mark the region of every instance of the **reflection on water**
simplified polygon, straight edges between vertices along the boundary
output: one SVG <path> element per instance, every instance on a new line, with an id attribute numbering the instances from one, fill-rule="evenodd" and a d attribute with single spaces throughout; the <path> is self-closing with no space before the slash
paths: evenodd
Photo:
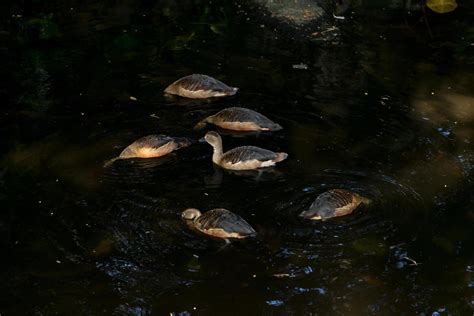
<path id="1" fill-rule="evenodd" d="M 474 310 L 473 199 L 473 99 L 472 20 L 474 8 L 465 4 L 447 18 L 427 13 L 434 38 L 430 39 L 417 11 L 403 17 L 399 11 L 354 2 L 351 9 L 344 8 L 345 21 L 333 21 L 331 5 L 314 1 L 211 2 L 131 1 L 108 3 L 94 1 L 58 3 L 53 7 L 37 1 L 29 7 L 6 3 L 0 5 L 10 16 L 1 25 L 0 54 L 13 64 L 1 66 L 10 82 L 0 120 L 5 142 L 0 167 L 0 200 L 5 210 L 0 215 L 0 243 L 6 259 L 2 261 L 3 295 L 0 299 L 1 314 L 53 314 L 62 313 L 139 315 L 146 314 L 302 315 L 313 314 L 472 314 Z M 192 127 L 203 118 L 231 106 L 243 106 L 259 111 L 284 127 L 276 133 L 222 133 L 225 150 L 246 144 L 289 153 L 289 158 L 274 168 L 259 171 L 233 172 L 212 165 L 212 147 L 197 141 L 207 130 L 196 131 Z M 245 218 L 258 232 L 257 239 L 234 242 L 222 250 L 222 241 L 205 238 L 187 229 L 180 219 L 181 211 L 192 206 L 204 210 L 223 206 Z M 191 72 L 206 73 L 240 88 L 237 96 L 216 100 L 189 100 L 163 97 L 163 88 L 176 79 Z M 308 208 L 319 194 L 333 188 L 352 190 L 374 201 L 357 209 L 352 215 L 323 222 L 302 221 L 297 215 Z M 185 136 L 194 141 L 191 147 L 162 158 L 117 160 L 105 169 L 102 165 L 134 140 L 151 133 Z M 338 30 L 329 41 L 312 41 L 334 25 Z"/>

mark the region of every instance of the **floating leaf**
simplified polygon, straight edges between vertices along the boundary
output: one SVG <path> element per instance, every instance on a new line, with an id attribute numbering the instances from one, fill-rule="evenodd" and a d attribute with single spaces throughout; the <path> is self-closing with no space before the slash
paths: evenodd
<path id="1" fill-rule="evenodd" d="M 435 12 L 441 14 L 450 12 L 456 9 L 457 5 L 456 0 L 427 0 L 426 4 L 428 8 L 429 8 Z"/>
<path id="2" fill-rule="evenodd" d="M 223 34 L 222 28 L 223 29 L 225 25 L 226 24 L 220 23 L 213 23 L 215 24 L 210 24 L 209 27 L 212 32 L 219 35 Z"/>

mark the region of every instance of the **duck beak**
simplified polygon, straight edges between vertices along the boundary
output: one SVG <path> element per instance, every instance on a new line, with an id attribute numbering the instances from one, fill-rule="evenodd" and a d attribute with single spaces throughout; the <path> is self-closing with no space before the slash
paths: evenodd
<path id="1" fill-rule="evenodd" d="M 313 215 L 309 214 L 308 215 L 309 211 L 302 211 L 298 216 L 298 217 L 313 220 L 325 220 L 319 215 Z"/>
<path id="2" fill-rule="evenodd" d="M 206 141 L 207 140 L 203 137 L 199 139 L 198 142 L 201 143 L 205 143 Z"/>

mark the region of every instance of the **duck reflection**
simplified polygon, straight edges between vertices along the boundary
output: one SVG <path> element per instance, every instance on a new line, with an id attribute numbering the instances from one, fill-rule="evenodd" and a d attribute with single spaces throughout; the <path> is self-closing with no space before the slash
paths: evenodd
<path id="1" fill-rule="evenodd" d="M 279 178 L 285 174 L 281 171 L 276 169 L 277 168 L 271 167 L 262 169 L 248 170 L 233 170 L 223 169 L 217 166 L 213 165 L 213 174 L 205 177 L 204 181 L 207 187 L 220 187 L 224 180 L 224 174 L 228 174 L 241 177 L 245 177 L 252 180 L 256 182 L 265 181 L 273 181 Z"/>

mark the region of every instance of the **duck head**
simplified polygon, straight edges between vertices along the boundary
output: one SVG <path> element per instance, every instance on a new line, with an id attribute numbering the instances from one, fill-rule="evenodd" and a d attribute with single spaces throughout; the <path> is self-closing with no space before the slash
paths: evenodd
<path id="1" fill-rule="evenodd" d="M 313 220 L 320 220 L 324 221 L 325 220 L 336 216 L 335 214 L 335 210 L 331 208 L 327 207 L 323 207 L 319 208 L 311 208 L 308 210 L 304 211 L 299 214 L 299 217 L 306 219 Z"/>
<path id="2" fill-rule="evenodd" d="M 222 142 L 221 136 L 216 132 L 212 131 L 211 131 L 207 133 L 204 138 L 206 142 L 213 146 L 214 147 L 219 146 Z"/>
<path id="3" fill-rule="evenodd" d="M 189 208 L 189 209 L 184 210 L 181 215 L 181 218 L 185 221 L 192 221 L 201 216 L 201 212 L 197 209 L 193 208 Z"/>

